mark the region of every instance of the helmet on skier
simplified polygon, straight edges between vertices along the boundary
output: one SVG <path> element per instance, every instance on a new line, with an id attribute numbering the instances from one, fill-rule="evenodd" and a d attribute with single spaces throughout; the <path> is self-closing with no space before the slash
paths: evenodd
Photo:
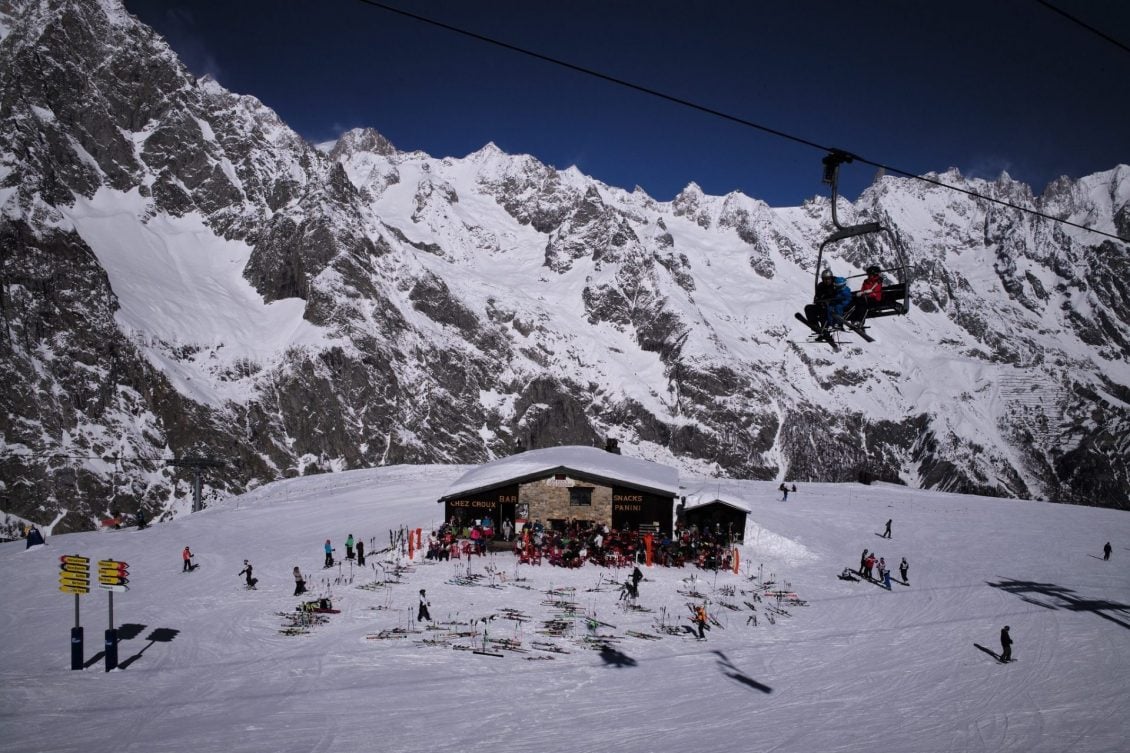
<path id="1" fill-rule="evenodd" d="M 821 279 L 829 279 L 833 277 L 833 274 L 830 268 L 825 268 L 821 274 Z"/>
<path id="2" fill-rule="evenodd" d="M 881 270 L 879 266 L 875 265 L 870 265 L 865 270 L 868 275 L 876 275 L 880 274 Z"/>

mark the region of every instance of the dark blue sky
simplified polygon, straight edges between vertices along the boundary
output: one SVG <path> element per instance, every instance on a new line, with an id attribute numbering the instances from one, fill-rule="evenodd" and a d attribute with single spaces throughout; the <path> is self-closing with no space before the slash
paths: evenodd
<path id="1" fill-rule="evenodd" d="M 803 0 L 694 2 L 686 0 L 387 0 L 386 4 L 559 59 L 909 172 L 922 173 L 956 167 L 969 176 L 994 177 L 1002 170 L 1040 190 L 1059 174 L 1078 177 L 1130 162 L 1130 53 L 1061 17 L 1034 0 Z M 659 200 L 669 200 L 691 180 L 713 195 L 737 189 L 776 206 L 795 205 L 825 189 L 819 184 L 821 151 L 351 0 L 124 0 L 127 8 L 164 36 L 194 74 L 212 73 L 227 89 L 260 98 L 309 141 L 329 140 L 351 127 L 372 126 L 400 148 L 459 158 L 492 141 L 509 153 L 528 153 L 560 169 L 572 165 L 607 183 L 629 189 L 638 184 Z M 1130 3 L 1107 0 L 1055 0 L 1054 5 L 1130 45 Z M 874 167 L 845 167 L 845 187 L 850 194 L 874 178 Z"/>

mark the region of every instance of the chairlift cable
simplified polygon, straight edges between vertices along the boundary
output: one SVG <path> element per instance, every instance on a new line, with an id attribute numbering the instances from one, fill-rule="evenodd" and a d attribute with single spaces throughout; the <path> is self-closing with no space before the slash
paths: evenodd
<path id="1" fill-rule="evenodd" d="M 1120 48 L 1124 51 L 1130 52 L 1130 46 L 1095 27 L 1068 13 L 1062 9 L 1045 0 L 1036 0 L 1037 3 L 1054 12 Z"/>
<path id="2" fill-rule="evenodd" d="M 433 26 L 587 75 L 686 107 L 805 146 L 829 153 L 842 151 L 783 130 L 771 127 L 648 87 L 621 79 L 608 74 L 458 27 L 374 0 L 356 0 L 363 4 Z M 1051 221 L 1067 225 L 1129 244 L 1130 238 L 1126 238 L 1007 201 L 982 194 L 857 155 L 852 153 L 852 158 L 863 163 L 904 177 L 913 179 L 951 190 Z"/>

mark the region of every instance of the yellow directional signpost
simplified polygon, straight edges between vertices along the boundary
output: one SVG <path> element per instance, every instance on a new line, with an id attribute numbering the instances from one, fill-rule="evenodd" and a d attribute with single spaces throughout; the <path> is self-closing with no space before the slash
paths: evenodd
<path id="1" fill-rule="evenodd" d="M 113 606 L 113 592 L 124 592 L 128 590 L 128 563 L 114 560 L 99 560 L 98 565 L 99 588 L 109 591 L 109 627 L 105 633 L 105 667 L 107 672 L 117 667 L 117 632 L 114 627 Z"/>
<path id="2" fill-rule="evenodd" d="M 90 592 L 90 559 L 79 555 L 62 555 L 60 559 L 60 590 L 65 593 L 74 594 L 75 624 L 71 631 L 71 658 L 72 670 L 83 670 L 83 629 L 80 624 L 80 613 L 79 596 Z"/>

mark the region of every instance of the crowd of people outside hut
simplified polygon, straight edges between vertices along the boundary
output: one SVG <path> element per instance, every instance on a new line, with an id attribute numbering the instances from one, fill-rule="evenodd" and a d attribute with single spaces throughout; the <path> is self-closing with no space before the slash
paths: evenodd
<path id="1" fill-rule="evenodd" d="M 515 527 L 507 520 L 496 530 L 489 518 L 467 525 L 456 519 L 443 524 L 427 537 L 426 559 L 440 560 L 485 554 L 490 541 L 505 541 L 509 549 L 524 562 L 565 567 L 579 567 L 590 562 L 599 566 L 622 567 L 647 561 L 647 536 L 651 535 L 651 563 L 660 566 L 681 567 L 689 564 L 711 570 L 732 568 L 734 538 L 719 526 L 676 526 L 673 534 L 648 534 L 635 530 L 618 530 L 597 522 L 581 520 L 559 521 L 547 526 L 538 519 Z"/>

